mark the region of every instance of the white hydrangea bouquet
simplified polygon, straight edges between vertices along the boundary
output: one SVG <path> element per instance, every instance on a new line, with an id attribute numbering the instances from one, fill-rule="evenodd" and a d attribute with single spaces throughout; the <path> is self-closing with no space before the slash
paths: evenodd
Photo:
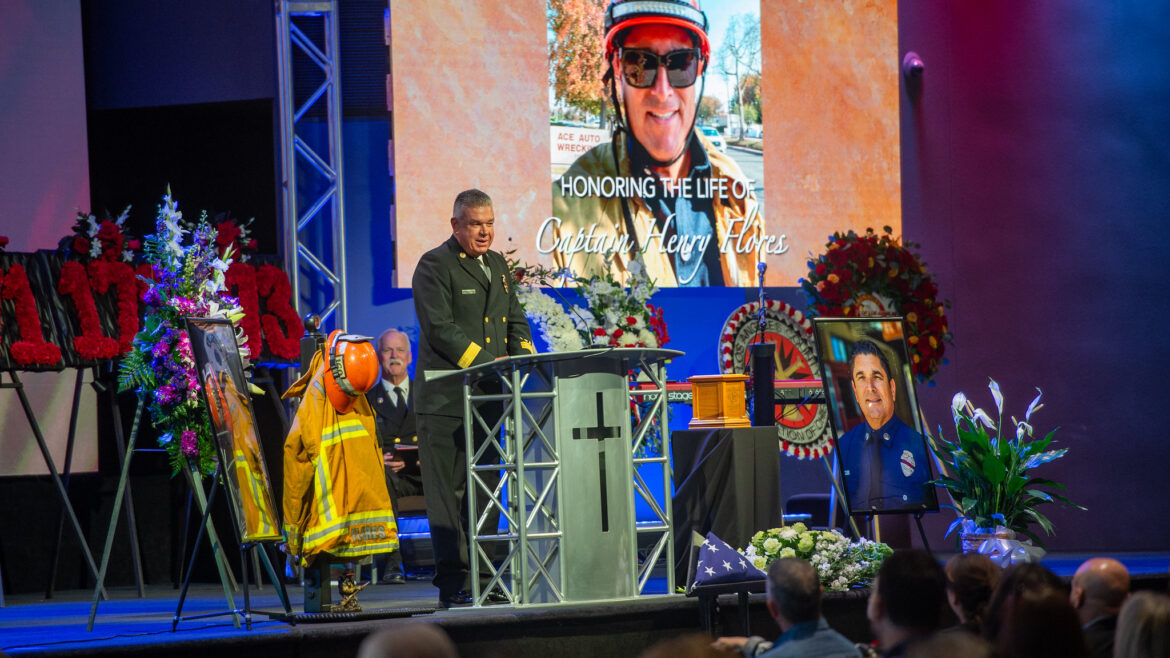
<path id="1" fill-rule="evenodd" d="M 870 585 L 884 559 L 893 552 L 888 545 L 863 538 L 853 543 L 836 530 L 809 530 L 803 522 L 758 532 L 751 538 L 749 545 L 739 552 L 751 561 L 756 568 L 766 572 L 768 566 L 774 559 L 796 557 L 809 561 L 817 570 L 821 584 L 827 591 L 843 591 L 856 587 L 866 587 Z"/>
<path id="2" fill-rule="evenodd" d="M 513 274 L 518 299 L 526 315 L 553 351 L 569 351 L 592 347 L 614 346 L 619 347 L 661 347 L 670 339 L 660 310 L 647 303 L 657 289 L 639 260 L 627 264 L 627 286 L 620 285 L 609 273 L 587 277 L 574 277 L 566 270 L 553 270 L 540 266 L 521 265 L 511 259 L 512 251 L 506 255 Z M 559 287 L 571 283 L 587 304 L 584 308 L 566 301 L 567 308 L 537 286 Z"/>

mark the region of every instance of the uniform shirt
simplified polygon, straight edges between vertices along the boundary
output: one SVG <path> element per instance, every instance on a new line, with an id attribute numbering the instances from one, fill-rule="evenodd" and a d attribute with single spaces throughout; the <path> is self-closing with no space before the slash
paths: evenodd
<path id="1" fill-rule="evenodd" d="M 852 513 L 897 509 L 912 509 L 918 506 L 926 507 L 928 483 L 932 476 L 925 452 L 924 437 L 894 416 L 882 427 L 874 430 L 864 421 L 847 432 L 839 440 L 839 446 L 843 477 Z M 875 489 L 871 495 L 871 478 L 880 478 Z"/>
<path id="2" fill-rule="evenodd" d="M 407 376 L 398 384 L 394 384 L 386 379 L 381 379 L 380 382 L 392 406 L 397 406 L 397 396 L 394 390 L 397 387 L 402 389 L 405 400 L 410 400 L 410 380 Z"/>

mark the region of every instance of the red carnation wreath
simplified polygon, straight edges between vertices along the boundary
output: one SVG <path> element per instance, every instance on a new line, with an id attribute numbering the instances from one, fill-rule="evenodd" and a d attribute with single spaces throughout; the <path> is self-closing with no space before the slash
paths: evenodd
<path id="1" fill-rule="evenodd" d="M 13 300 L 20 339 L 13 342 L 10 347 L 10 354 L 14 362 L 19 366 L 39 365 L 50 366 L 58 364 L 61 360 L 60 347 L 44 340 L 40 319 L 35 299 L 31 291 L 26 269 L 20 264 L 13 264 L 6 273 L 2 273 L 4 283 L 0 287 L 0 295 L 4 299 Z"/>
<path id="2" fill-rule="evenodd" d="M 259 358 L 262 348 L 262 330 L 259 297 L 257 293 L 257 281 L 256 270 L 252 266 L 239 262 L 233 262 L 225 275 L 225 285 L 229 294 L 237 297 L 244 314 L 240 322 L 245 334 L 246 344 L 252 359 Z"/>
<path id="3" fill-rule="evenodd" d="M 102 335 L 99 318 L 93 298 L 91 286 L 85 266 L 75 261 L 66 261 L 62 267 L 58 284 L 58 293 L 72 300 L 80 322 L 81 334 L 74 337 L 74 347 L 80 357 L 86 360 L 97 360 L 112 359 L 119 354 L 119 341 Z"/>
<path id="4" fill-rule="evenodd" d="M 266 299 L 268 312 L 260 316 L 263 334 L 272 354 L 283 359 L 293 360 L 300 357 L 300 340 L 305 332 L 299 316 L 290 304 L 292 292 L 287 275 L 279 268 L 273 265 L 262 265 L 256 269 L 256 289 L 259 297 Z"/>
<path id="5" fill-rule="evenodd" d="M 809 274 L 800 283 L 809 300 L 810 310 L 819 315 L 835 317 L 875 317 L 893 315 L 903 315 L 914 374 L 922 381 L 929 381 L 944 362 L 945 343 L 952 341 L 947 326 L 946 309 L 950 307 L 949 300 L 938 301 L 938 288 L 918 256 L 911 249 L 919 245 L 894 238 L 891 227 L 886 226 L 880 236 L 871 228 L 863 235 L 836 232 L 828 241 L 825 253 L 809 261 Z"/>

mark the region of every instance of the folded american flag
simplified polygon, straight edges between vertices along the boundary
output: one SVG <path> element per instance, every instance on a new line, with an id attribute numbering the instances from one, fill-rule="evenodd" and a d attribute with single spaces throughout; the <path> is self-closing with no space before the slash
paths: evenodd
<path id="1" fill-rule="evenodd" d="M 763 579 L 767 576 L 743 556 L 713 534 L 709 532 L 705 538 L 693 532 L 693 547 L 697 553 L 692 587 L 706 585 L 723 584 Z"/>

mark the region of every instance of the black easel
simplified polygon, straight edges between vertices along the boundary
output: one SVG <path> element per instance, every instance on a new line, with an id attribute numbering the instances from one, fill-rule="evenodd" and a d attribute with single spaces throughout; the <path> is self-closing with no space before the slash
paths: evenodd
<path id="1" fill-rule="evenodd" d="M 117 398 L 117 389 L 113 379 L 113 369 L 109 370 L 103 374 L 100 366 L 94 368 L 94 381 L 90 384 L 99 395 L 104 395 L 108 401 L 114 432 L 119 463 L 123 463 L 127 458 L 120 405 Z M 131 559 L 136 581 L 138 598 L 145 598 L 144 579 L 141 553 L 130 483 L 128 479 L 125 483 L 125 496 L 121 499 L 127 519 L 127 526 L 130 542 Z M 64 486 L 68 488 L 84 372 L 84 368 L 78 368 L 76 377 L 73 398 L 64 469 Z M 52 556 L 49 577 L 45 597 L 52 598 L 54 594 L 56 570 L 59 558 L 61 536 L 64 520 L 63 512 L 59 519 L 57 537 Z"/>
<path id="2" fill-rule="evenodd" d="M 925 513 L 926 512 L 917 512 L 913 515 L 922 540 L 925 551 L 933 557 L 934 557 L 933 551 L 931 549 L 925 532 L 921 520 Z"/>
<path id="3" fill-rule="evenodd" d="M 286 614 L 291 614 L 291 608 L 283 582 L 275 573 L 261 542 L 243 542 L 237 530 L 240 548 L 241 582 L 244 598 L 243 609 L 235 607 L 233 600 L 230 610 L 182 617 L 181 613 L 189 587 L 194 565 L 205 530 L 208 526 L 211 510 L 218 490 L 226 485 L 222 481 L 223 476 L 221 464 L 217 464 L 211 489 L 188 564 L 177 607 L 172 622 L 172 633 L 176 630 L 181 619 L 195 619 L 232 614 L 238 628 L 238 616 L 243 614 L 246 629 L 251 631 L 251 620 L 250 597 L 248 586 L 248 556 L 256 557 L 255 549 L 259 549 L 259 558 L 276 590 Z"/>
<path id="4" fill-rule="evenodd" d="M 63 511 L 68 517 L 76 535 L 83 555 L 93 577 L 98 581 L 98 570 L 61 478 L 50 453 L 20 379 L 15 369 L 0 370 L 0 389 L 4 388 L 15 389 L 46 464 L 50 472 L 50 476 L 61 502 Z M 96 593 L 108 600 L 108 595 L 99 581 Z M 2 381 L 2 373 L 7 373 L 12 380 L 9 384 Z"/>
<path id="5" fill-rule="evenodd" d="M 145 406 L 144 400 L 139 396 L 130 435 L 122 457 L 122 467 L 102 556 L 101 568 L 96 577 L 97 582 L 91 603 L 91 608 L 87 624 L 87 631 L 93 631 L 99 600 L 99 592 L 105 597 L 104 582 L 120 512 L 125 501 L 129 483 L 129 472 L 143 410 Z M 219 551 L 216 550 L 216 560 L 225 594 L 230 607 L 235 607 L 231 592 L 235 585 L 229 570 L 225 573 L 227 566 Z M 199 501 L 203 502 L 201 489 L 199 489 Z M 208 528 L 214 539 L 214 528 Z M 114 427 L 121 427 L 116 422 Z M 235 626 L 239 626 L 237 618 Z M 214 543 L 218 545 L 217 538 Z M 193 484 L 193 489 L 198 485 Z"/>
<path id="6" fill-rule="evenodd" d="M 65 459 L 62 470 L 63 484 L 67 492 L 70 482 L 71 466 L 75 441 L 77 423 L 80 405 L 81 391 L 84 375 L 84 370 L 79 368 L 76 372 L 75 384 L 72 398 L 71 413 L 67 438 Z M 64 509 L 60 509 L 55 540 L 50 561 L 45 594 L 45 599 L 52 599 L 54 595 L 57 569 L 59 562 L 61 544 L 66 516 Z"/>

